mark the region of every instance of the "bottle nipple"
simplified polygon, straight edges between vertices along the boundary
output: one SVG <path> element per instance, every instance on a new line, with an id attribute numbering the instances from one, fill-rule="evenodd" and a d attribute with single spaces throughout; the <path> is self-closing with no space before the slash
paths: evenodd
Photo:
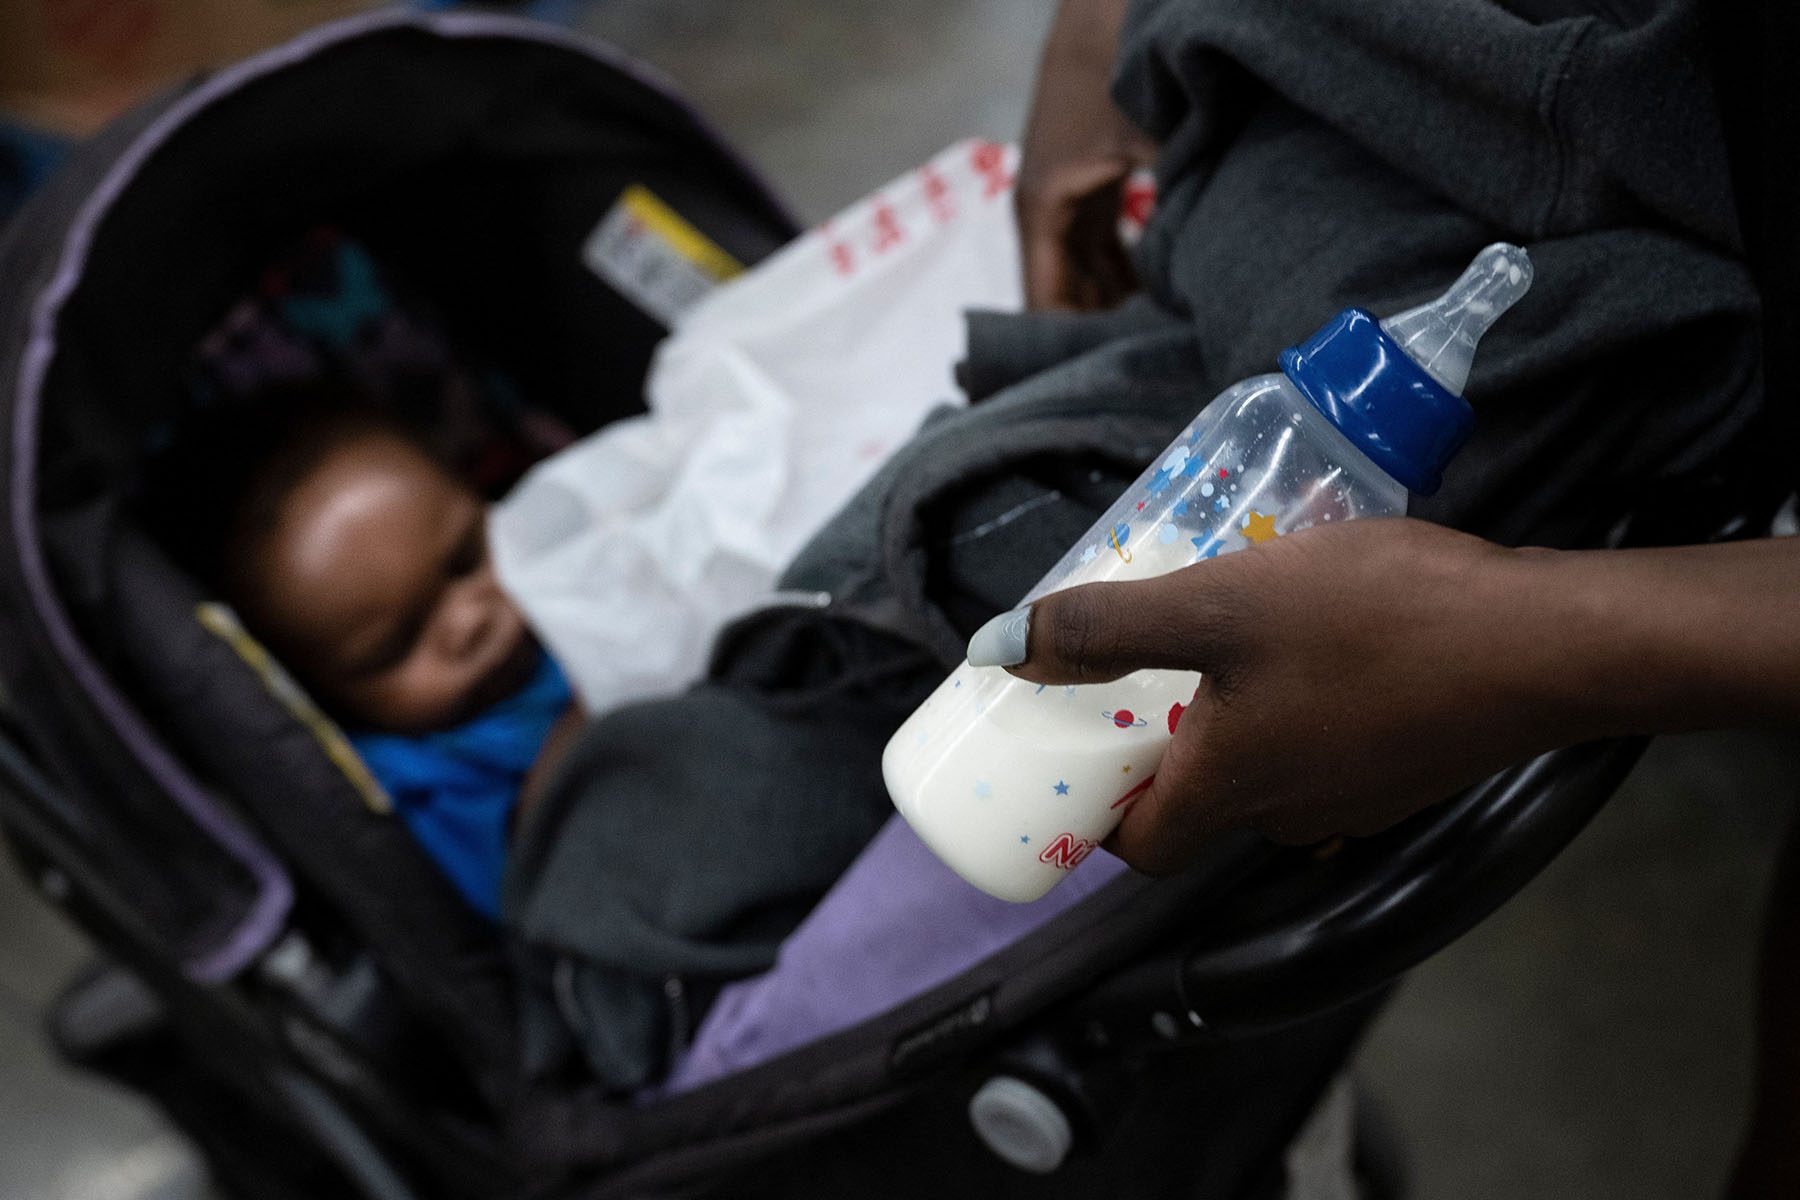
<path id="1" fill-rule="evenodd" d="M 1528 291 L 1534 274 L 1527 251 L 1509 243 L 1495 243 L 1481 250 L 1459 279 L 1436 300 L 1381 321 L 1382 329 L 1444 388 L 1460 397 L 1465 387 L 1478 342 L 1492 324 Z"/>

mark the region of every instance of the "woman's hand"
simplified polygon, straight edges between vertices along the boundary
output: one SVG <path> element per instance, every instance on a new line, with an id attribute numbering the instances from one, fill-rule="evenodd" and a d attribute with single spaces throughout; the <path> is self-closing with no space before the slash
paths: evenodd
<path id="1" fill-rule="evenodd" d="M 1024 264 L 1026 299 L 1030 308 L 1100 309 L 1113 306 L 1138 287 L 1118 230 L 1122 188 L 1131 171 L 1150 162 L 1155 150 L 1112 102 L 1108 91 L 1125 0 L 1064 0 L 1044 50 L 1014 194 Z"/>
<path id="2" fill-rule="evenodd" d="M 1115 851 L 1138 869 L 1160 874 L 1182 867 L 1215 831 L 1246 826 L 1282 842 L 1307 843 L 1338 833 L 1371 834 L 1513 762 L 1582 737 L 1567 706 L 1536 690 L 1533 680 L 1559 677 L 1556 645 L 1543 642 L 1531 596 L 1537 569 L 1564 555 L 1512 551 L 1433 525 L 1411 520 L 1373 520 L 1307 530 L 1148 581 L 1080 586 L 1045 597 L 1032 606 L 1024 656 L 1011 673 L 1040 683 L 1093 683 L 1149 667 L 1197 670 L 1204 676 L 1151 787 L 1132 808 L 1114 838 Z M 978 639 L 971 658 L 1018 658 L 1017 652 L 986 652 Z"/>

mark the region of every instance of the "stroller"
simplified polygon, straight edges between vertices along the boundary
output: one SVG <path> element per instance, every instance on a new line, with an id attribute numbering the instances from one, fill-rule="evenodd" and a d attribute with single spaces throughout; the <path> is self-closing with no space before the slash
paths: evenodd
<path id="1" fill-rule="evenodd" d="M 1244 837 L 1170 881 L 1111 873 L 958 973 L 900 988 L 879 1011 L 690 1090 L 619 1102 L 582 1078 L 522 1078 L 512 960 L 392 819 L 372 810 L 332 734 L 270 663 L 194 618 L 207 599 L 136 526 L 123 488 L 153 428 L 183 403 L 182 374 L 195 343 L 263 263 L 269 246 L 327 217 L 431 294 L 452 326 L 578 431 L 633 413 L 644 374 L 664 325 L 585 266 L 578 248 L 627 187 L 647 186 L 738 261 L 756 262 L 797 232 L 771 192 L 662 84 L 606 48 L 503 15 L 388 13 L 332 24 L 136 111 L 84 149 L 15 222 L 0 253 L 3 365 L 0 713 L 0 821 L 31 879 L 100 942 L 106 960 L 68 988 L 51 1024 L 63 1055 L 148 1093 L 199 1143 L 227 1191 L 242 1195 L 408 1197 L 907 1194 L 1280 1195 L 1282 1154 L 1397 976 L 1481 920 L 1542 868 L 1603 804 L 1642 749 L 1635 741 L 1572 747 L 1515 768 L 1379 837 L 1322 851 L 1281 850 Z"/>

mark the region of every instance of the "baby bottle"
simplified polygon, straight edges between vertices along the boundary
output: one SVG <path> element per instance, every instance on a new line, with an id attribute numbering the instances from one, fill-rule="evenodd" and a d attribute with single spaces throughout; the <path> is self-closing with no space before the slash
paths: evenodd
<path id="1" fill-rule="evenodd" d="M 1430 496 L 1473 426 L 1473 412 L 1461 396 L 1479 338 L 1531 285 L 1531 263 L 1521 247 L 1489 245 L 1441 298 L 1383 321 L 1358 308 L 1346 309 L 1305 342 L 1280 354 L 1281 372 L 1244 380 L 1220 394 L 1021 602 L 1079 583 L 1152 577 L 1321 523 L 1404 514 L 1409 491 Z M 1023 903 L 1043 895 L 1110 833 L 1152 776 L 1199 677 L 1192 672 L 1146 670 L 1109 683 L 1075 686 L 1038 685 L 964 662 L 900 727 L 883 752 L 884 781 L 899 811 L 929 847 L 970 883 L 999 898 Z"/>

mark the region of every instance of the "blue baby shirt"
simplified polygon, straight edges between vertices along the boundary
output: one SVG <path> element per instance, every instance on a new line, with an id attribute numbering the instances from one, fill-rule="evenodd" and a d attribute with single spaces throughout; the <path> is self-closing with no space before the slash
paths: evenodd
<path id="1" fill-rule="evenodd" d="M 498 920 L 510 820 L 526 775 L 540 753 L 551 726 L 571 703 L 571 689 L 562 671 L 547 653 L 543 653 L 530 682 L 520 691 L 457 728 L 416 736 L 375 733 L 352 734 L 351 741 L 373 774 L 391 796 L 409 831 L 471 904 L 490 919 Z"/>

